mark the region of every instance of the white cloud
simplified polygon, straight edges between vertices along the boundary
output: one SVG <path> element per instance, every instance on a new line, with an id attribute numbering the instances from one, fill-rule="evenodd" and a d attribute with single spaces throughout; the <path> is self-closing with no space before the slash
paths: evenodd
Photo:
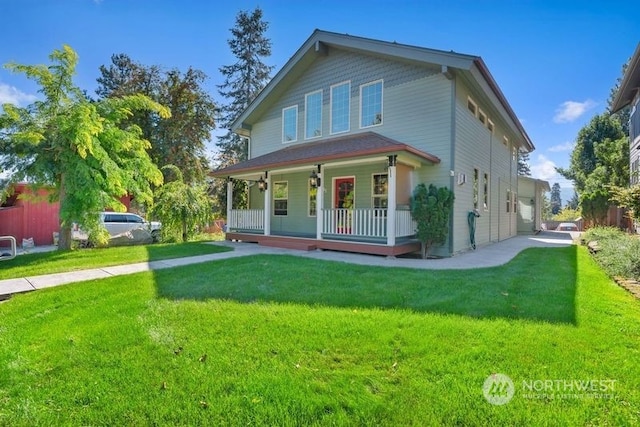
<path id="1" fill-rule="evenodd" d="M 556 113 L 553 119 L 554 123 L 566 123 L 573 122 L 588 111 L 594 108 L 597 104 L 595 101 L 588 99 L 583 102 L 569 101 L 565 101 L 556 109 Z"/>
<path id="2" fill-rule="evenodd" d="M 549 181 L 558 176 L 556 169 L 556 164 L 551 160 L 547 158 L 543 155 L 537 155 L 536 163 L 532 163 L 530 166 L 531 173 L 533 178 Z"/>
<path id="3" fill-rule="evenodd" d="M 548 151 L 552 152 L 556 152 L 571 151 L 574 147 L 574 143 L 569 141 L 562 144 L 556 145 L 549 148 L 548 147 Z"/>
<path id="4" fill-rule="evenodd" d="M 27 94 L 12 86 L 2 83 L 0 83 L 0 105 L 7 103 L 16 105 L 27 104 L 31 103 L 38 98 L 34 95 Z"/>

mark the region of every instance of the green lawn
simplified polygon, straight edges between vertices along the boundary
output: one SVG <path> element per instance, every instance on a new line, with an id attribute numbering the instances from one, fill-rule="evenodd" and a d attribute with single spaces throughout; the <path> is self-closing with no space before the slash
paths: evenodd
<path id="1" fill-rule="evenodd" d="M 173 244 L 158 244 L 70 250 L 71 251 L 57 251 L 19 255 L 15 259 L 0 261 L 0 280 L 7 279 L 87 269 L 134 263 L 201 255 L 230 251 L 231 248 L 199 242 L 188 242 Z"/>
<path id="2" fill-rule="evenodd" d="M 504 267 L 464 271 L 432 271 L 360 266 L 285 256 L 251 256 L 63 286 L 16 296 L 0 307 L 0 425 L 358 425 L 627 425 L 640 423 L 640 303 L 607 278 L 582 247 L 527 249 Z M 528 394 L 523 385 L 558 381 L 566 384 L 588 380 L 615 382 L 603 399 L 591 393 L 568 392 L 564 387 Z M 503 406 L 490 405 L 483 395 L 482 384 L 491 373 L 504 373 L 514 381 L 515 395 Z"/>

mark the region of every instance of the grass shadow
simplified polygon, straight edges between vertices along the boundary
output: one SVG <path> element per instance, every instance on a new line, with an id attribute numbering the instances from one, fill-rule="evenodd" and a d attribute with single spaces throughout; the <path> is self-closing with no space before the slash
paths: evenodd
<path id="1" fill-rule="evenodd" d="M 177 300 L 199 300 L 219 299 L 250 303 L 261 302 L 351 308 L 405 309 L 416 312 L 464 315 L 479 318 L 497 318 L 524 319 L 556 323 L 576 324 L 575 303 L 577 272 L 577 246 L 558 248 L 530 248 L 520 253 L 509 263 L 498 267 L 467 270 L 431 270 L 366 266 L 284 255 L 257 255 L 224 260 L 154 272 L 158 297 Z"/>

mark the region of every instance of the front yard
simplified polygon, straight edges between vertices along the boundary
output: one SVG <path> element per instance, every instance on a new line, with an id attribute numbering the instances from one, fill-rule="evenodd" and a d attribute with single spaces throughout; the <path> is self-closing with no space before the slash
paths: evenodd
<path id="1" fill-rule="evenodd" d="M 88 282 L 19 295 L 0 305 L 0 424 L 5 425 L 146 425 L 153 424 L 210 425 L 232 424 L 283 425 L 337 424 L 368 425 L 626 425 L 640 422 L 640 303 L 612 282 L 593 262 L 584 247 L 527 249 L 506 266 L 468 271 L 432 271 L 359 266 L 286 256 L 251 256 Z M 482 391 L 486 379 L 492 373 L 504 373 L 513 381 L 512 398 L 503 405 L 489 404 Z"/>

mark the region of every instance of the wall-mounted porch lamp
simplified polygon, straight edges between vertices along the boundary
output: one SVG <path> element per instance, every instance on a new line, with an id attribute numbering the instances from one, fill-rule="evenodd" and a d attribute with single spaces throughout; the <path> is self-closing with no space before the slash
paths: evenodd
<path id="1" fill-rule="evenodd" d="M 259 191 L 262 192 L 266 191 L 268 188 L 268 184 L 266 180 L 261 176 L 257 182 Z M 268 172 L 265 172 L 265 177 L 267 177 Z"/>
<path id="2" fill-rule="evenodd" d="M 321 166 L 317 164 L 317 174 L 315 170 L 312 171 L 310 176 L 309 179 L 309 183 L 312 188 L 317 188 L 321 186 L 321 179 L 318 175 L 321 171 Z"/>

